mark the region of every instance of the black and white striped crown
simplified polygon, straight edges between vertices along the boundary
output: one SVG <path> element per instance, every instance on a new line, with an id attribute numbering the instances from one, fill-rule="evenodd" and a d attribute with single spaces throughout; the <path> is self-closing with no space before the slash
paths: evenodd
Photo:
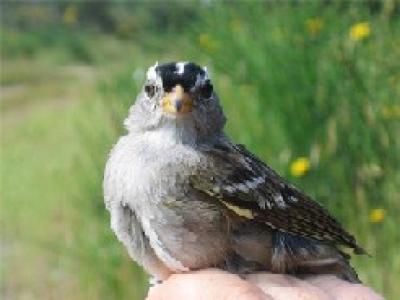
<path id="1" fill-rule="evenodd" d="M 154 66 L 150 67 L 147 73 L 147 79 L 156 81 L 158 77 L 161 78 L 162 84 L 165 91 L 168 91 L 178 84 L 179 84 L 187 91 L 191 90 L 194 87 L 205 80 L 209 80 L 208 75 L 207 68 L 203 67 L 191 62 L 170 62 L 168 63 L 160 64 L 156 63 Z"/>

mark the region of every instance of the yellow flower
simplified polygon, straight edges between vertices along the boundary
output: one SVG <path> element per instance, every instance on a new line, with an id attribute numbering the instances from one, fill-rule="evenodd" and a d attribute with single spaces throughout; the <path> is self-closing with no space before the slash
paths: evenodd
<path id="1" fill-rule="evenodd" d="M 66 8 L 63 15 L 63 22 L 68 25 L 72 25 L 76 23 L 77 21 L 77 9 L 75 5 L 71 4 L 66 7 Z"/>
<path id="2" fill-rule="evenodd" d="M 290 171 L 292 175 L 292 176 L 299 177 L 303 176 L 309 171 L 310 167 L 310 162 L 308 158 L 306 157 L 300 157 L 293 161 L 290 167 Z"/>
<path id="3" fill-rule="evenodd" d="M 351 26 L 349 33 L 350 38 L 355 41 L 362 40 L 366 38 L 370 35 L 371 31 L 370 24 L 367 22 L 360 22 Z"/>
<path id="4" fill-rule="evenodd" d="M 203 33 L 199 35 L 198 40 L 200 47 L 210 52 L 214 51 L 216 48 L 216 43 L 209 34 Z"/>
<path id="5" fill-rule="evenodd" d="M 306 20 L 305 24 L 307 29 L 310 34 L 314 36 L 320 32 L 323 26 L 323 22 L 322 19 L 318 18 L 313 18 Z"/>
<path id="6" fill-rule="evenodd" d="M 384 219 L 386 214 L 386 210 L 382 208 L 376 208 L 371 210 L 369 215 L 369 219 L 371 223 L 381 223 Z"/>

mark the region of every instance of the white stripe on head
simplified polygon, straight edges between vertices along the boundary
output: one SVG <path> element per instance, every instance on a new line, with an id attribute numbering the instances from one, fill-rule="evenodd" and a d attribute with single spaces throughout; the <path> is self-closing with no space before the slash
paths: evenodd
<path id="1" fill-rule="evenodd" d="M 158 61 L 154 64 L 156 65 L 151 66 L 148 70 L 146 74 L 147 79 L 151 81 L 157 81 L 157 74 L 156 69 L 158 65 Z"/>
<path id="2" fill-rule="evenodd" d="M 209 72 L 208 71 L 207 66 L 203 66 L 203 68 L 202 68 L 205 73 Z"/>
<path id="3" fill-rule="evenodd" d="M 176 65 L 176 69 L 175 73 L 179 74 L 177 75 L 182 75 L 184 73 L 184 69 L 187 62 L 177 62 Z"/>
<path id="4" fill-rule="evenodd" d="M 203 66 L 203 68 L 202 68 L 205 73 L 204 78 L 205 79 L 209 79 L 209 75 L 207 66 Z"/>

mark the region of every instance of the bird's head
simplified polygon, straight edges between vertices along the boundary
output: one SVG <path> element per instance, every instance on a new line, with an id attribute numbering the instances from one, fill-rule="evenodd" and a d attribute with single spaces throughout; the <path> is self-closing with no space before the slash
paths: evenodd
<path id="1" fill-rule="evenodd" d="M 195 135 L 191 138 L 200 139 L 211 135 L 220 134 L 225 123 L 225 118 L 217 96 L 213 89 L 213 85 L 206 68 L 190 62 L 171 62 L 173 63 L 156 64 L 148 69 L 144 86 L 137 98 L 135 104 L 131 107 L 129 116 L 124 122 L 129 131 L 136 131 L 175 130 L 183 135 Z"/>

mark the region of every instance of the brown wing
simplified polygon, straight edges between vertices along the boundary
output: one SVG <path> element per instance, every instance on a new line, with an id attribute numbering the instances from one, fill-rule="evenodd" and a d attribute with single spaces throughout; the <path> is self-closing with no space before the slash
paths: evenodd
<path id="1" fill-rule="evenodd" d="M 357 254 L 364 253 L 363 249 L 357 245 L 355 238 L 347 232 L 341 226 L 323 207 L 282 178 L 267 165 L 248 151 L 244 146 L 225 143 L 220 143 L 211 148 L 204 149 L 203 153 L 207 158 L 209 165 L 190 178 L 191 186 L 216 198 L 233 211 L 253 222 L 261 222 L 277 230 L 311 238 L 337 245 L 343 245 L 354 249 Z"/>

